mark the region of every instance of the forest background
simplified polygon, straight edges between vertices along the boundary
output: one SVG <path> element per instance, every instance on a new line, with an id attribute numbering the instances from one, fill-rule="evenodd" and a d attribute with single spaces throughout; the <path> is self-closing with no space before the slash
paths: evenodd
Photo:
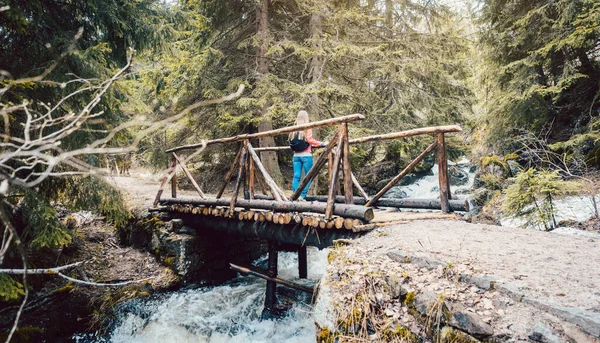
<path id="1" fill-rule="evenodd" d="M 129 216 L 118 193 L 100 179 L 82 172 L 104 167 L 105 155 L 86 150 L 50 166 L 47 158 L 91 146 L 106 149 L 126 148 L 144 167 L 159 171 L 169 164 L 164 149 L 206 139 L 267 130 L 292 124 L 298 111 L 306 108 L 313 121 L 362 112 L 367 119 L 349 129 L 352 137 L 437 125 L 460 124 L 466 133 L 449 141 L 452 159 L 467 154 L 481 169 L 482 203 L 526 189 L 534 196 L 536 179 L 542 196 L 572 193 L 573 184 L 561 184 L 565 179 L 591 180 L 600 163 L 600 2 L 593 0 L 490 0 L 455 2 L 428 0 L 187 0 L 165 2 L 156 0 L 72 1 L 0 0 L 0 113 L 3 117 L 1 157 L 3 242 L 0 255 L 8 266 L 21 260 L 14 245 L 10 248 L 9 227 L 14 227 L 26 252 L 68 246 L 73 234 L 59 221 L 56 208 L 95 209 L 120 226 Z M 351 147 L 351 163 L 362 170 L 358 176 L 363 183 L 372 185 L 398 172 L 429 143 L 421 137 L 398 142 Z M 220 145 L 209 148 L 189 165 L 205 190 L 214 190 L 213 176 L 224 174 L 236 154 L 237 146 Z M 23 155 L 29 139 L 30 124 L 52 112 L 53 120 L 38 129 L 51 135 L 69 127 L 68 135 L 31 150 L 37 154 Z M 270 152 L 261 156 L 273 179 L 289 188 L 291 154 Z M 0 273 L 0 299 L 17 299 L 23 294 L 23 285 L 16 279 Z M 247 90 L 235 100 L 188 110 L 202 100 L 219 98 L 236 92 L 242 84 Z M 287 145 L 285 137 L 258 141 L 259 146 Z M 332 132 L 322 128 L 315 134 L 324 141 Z M 518 203 L 511 209 L 517 213 L 530 204 Z M 434 160 L 421 164 L 419 171 L 428 171 Z M 86 113 L 82 120 L 67 119 L 78 113 Z M 165 123 L 147 131 L 148 123 Z"/>

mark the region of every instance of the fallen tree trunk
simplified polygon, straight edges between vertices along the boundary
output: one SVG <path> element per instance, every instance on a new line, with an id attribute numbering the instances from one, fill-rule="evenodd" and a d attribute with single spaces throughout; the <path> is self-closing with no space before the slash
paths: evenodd
<path id="1" fill-rule="evenodd" d="M 414 199 L 380 198 L 373 206 L 386 207 L 405 208 L 422 209 L 441 210 L 441 203 L 439 199 Z M 450 208 L 454 211 L 468 212 L 470 209 L 468 201 L 464 200 L 449 200 Z M 327 196 L 312 196 L 308 195 L 305 199 L 308 201 L 327 202 Z M 364 197 L 354 197 L 354 205 L 363 205 L 367 203 Z M 257 194 L 255 199 L 266 200 L 274 200 L 271 196 Z M 343 204 L 345 200 L 344 196 L 336 196 L 335 201 L 338 203 Z"/>
<path id="2" fill-rule="evenodd" d="M 279 212 L 308 212 L 324 214 L 327 206 L 325 203 L 315 202 L 298 202 L 284 201 L 262 200 L 249 200 L 237 199 L 234 207 L 241 207 L 245 208 L 269 210 Z M 372 209 L 361 205 L 354 205 L 336 204 L 332 214 L 343 217 L 360 219 L 364 221 L 371 221 L 374 217 L 374 213 Z M 162 205 L 170 205 L 175 204 L 201 206 L 230 206 L 230 199 L 225 198 L 217 199 L 211 198 L 207 199 L 189 198 L 163 198 L 158 202 Z"/>

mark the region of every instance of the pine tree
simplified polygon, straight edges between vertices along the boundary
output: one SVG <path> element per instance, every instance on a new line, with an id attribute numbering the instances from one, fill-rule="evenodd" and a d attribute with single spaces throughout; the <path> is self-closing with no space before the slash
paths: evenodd
<path id="1" fill-rule="evenodd" d="M 600 3 L 594 0 L 524 1 L 486 0 L 481 20 L 486 28 L 481 39 L 487 48 L 487 59 L 485 63 L 489 93 L 486 121 L 489 125 L 490 142 L 499 142 L 521 129 L 536 134 L 545 129 L 553 140 L 563 140 L 573 134 L 585 132 L 600 112 L 600 85 L 597 80 L 600 76 L 600 59 L 597 53 L 600 42 Z"/>

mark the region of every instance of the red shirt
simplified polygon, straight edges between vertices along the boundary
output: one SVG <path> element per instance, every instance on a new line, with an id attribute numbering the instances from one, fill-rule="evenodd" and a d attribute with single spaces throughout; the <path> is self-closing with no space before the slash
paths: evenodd
<path id="1" fill-rule="evenodd" d="M 309 129 L 305 131 L 305 139 L 308 144 L 309 142 L 309 144 L 308 148 L 302 151 L 298 152 L 299 153 L 307 152 L 310 153 L 312 152 L 312 147 L 317 147 L 322 145 L 322 142 L 317 140 L 313 138 L 311 129 Z"/>

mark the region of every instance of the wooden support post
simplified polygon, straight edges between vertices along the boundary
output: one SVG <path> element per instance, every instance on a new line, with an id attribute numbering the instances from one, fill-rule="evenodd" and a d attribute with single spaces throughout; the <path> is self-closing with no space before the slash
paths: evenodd
<path id="1" fill-rule="evenodd" d="M 299 274 L 299 278 L 303 278 L 306 279 L 307 277 L 307 247 L 305 245 L 298 247 L 298 260 Z"/>
<path id="2" fill-rule="evenodd" d="M 249 200 L 250 198 L 250 193 L 249 189 L 250 187 L 249 183 L 250 179 L 249 176 L 250 172 L 250 168 L 249 164 L 250 160 L 249 154 L 246 154 L 244 162 L 244 184 L 243 189 L 244 199 Z M 248 141 L 244 141 L 245 142 L 246 150 L 247 148 Z"/>
<path id="3" fill-rule="evenodd" d="M 230 203 L 229 215 L 232 215 L 234 211 L 236 202 L 238 196 L 239 190 L 244 172 L 245 166 L 245 160 L 247 151 L 246 147 L 242 147 L 242 151 L 240 156 L 240 160 L 236 182 L 233 193 L 231 198 Z"/>
<path id="4" fill-rule="evenodd" d="M 370 199 L 370 198 L 364 189 L 362 188 L 357 179 L 353 173 L 351 173 L 352 182 L 359 192 L 363 198 L 367 201 L 371 200 Z"/>
<path id="5" fill-rule="evenodd" d="M 268 173 L 250 143 L 249 142 L 247 146 L 250 157 L 254 160 L 256 168 L 258 169 L 270 190 L 276 200 L 281 201 L 288 201 L 287 197 L 283 193 L 279 188 L 275 182 Z"/>
<path id="6" fill-rule="evenodd" d="M 249 195 L 250 199 L 254 199 L 255 195 L 255 169 L 254 160 L 250 157 L 248 163 L 249 161 Z"/>
<path id="7" fill-rule="evenodd" d="M 262 191 L 265 195 L 269 193 L 270 192 L 268 188 L 265 184 L 265 182 L 262 177 L 260 173 L 256 173 L 255 171 L 255 179 L 259 181 L 258 182 L 260 186 Z M 254 160 L 252 159 L 251 159 L 252 161 Z M 255 170 L 256 172 L 256 167 Z M 272 195 L 274 196 L 273 193 Z"/>
<path id="8" fill-rule="evenodd" d="M 327 220 L 331 219 L 331 217 L 334 211 L 335 199 L 336 194 L 335 193 L 336 185 L 338 181 L 339 173 L 339 166 L 341 158 L 343 146 L 343 142 L 344 136 L 343 132 L 340 132 L 338 142 L 338 146 L 336 151 L 333 165 L 332 170 L 332 182 L 329 186 L 328 197 L 325 215 L 325 219 Z"/>
<path id="9" fill-rule="evenodd" d="M 352 175 L 351 167 L 349 158 L 350 154 L 348 139 L 348 127 L 346 123 L 341 124 L 341 128 L 343 137 L 343 144 L 342 148 L 343 160 L 344 186 L 345 204 L 353 204 L 353 184 L 351 175 Z"/>
<path id="10" fill-rule="evenodd" d="M 153 206 L 153 208 L 157 206 L 159 202 L 163 192 L 166 185 L 169 181 L 171 177 L 175 174 L 176 170 L 176 164 L 173 163 L 173 159 L 172 158 L 171 163 L 171 164 L 167 171 L 167 174 L 162 178 L 160 186 L 154 201 Z"/>
<path id="11" fill-rule="evenodd" d="M 298 187 L 290 199 L 293 201 L 297 199 L 300 195 L 305 187 L 317 176 L 319 172 L 325 164 L 327 157 L 328 153 L 332 150 L 336 143 L 336 140 L 340 135 L 339 129 L 327 145 L 324 152 L 320 155 L 316 162 L 314 163 L 312 168 L 306 174 L 302 179 Z"/>
<path id="12" fill-rule="evenodd" d="M 275 241 L 268 241 L 268 268 L 269 274 L 273 277 L 277 277 L 278 267 L 278 243 Z M 276 287 L 277 283 L 273 281 L 267 280 L 266 291 L 264 310 L 272 313 L 275 309 L 277 301 L 276 292 Z"/>
<path id="13" fill-rule="evenodd" d="M 400 174 L 395 177 L 381 190 L 369 201 L 364 205 L 368 207 L 371 206 L 379 200 L 385 193 L 405 176 L 422 160 L 430 153 L 435 149 L 437 145 L 437 141 L 433 143 L 404 169 Z"/>
<path id="14" fill-rule="evenodd" d="M 333 152 L 329 152 L 327 156 L 328 156 L 328 183 L 326 184 L 330 185 L 332 184 L 333 168 Z"/>
<path id="15" fill-rule="evenodd" d="M 177 172 L 177 160 L 173 154 L 171 162 L 173 166 L 173 174 L 171 180 L 171 192 L 172 198 L 176 198 L 177 196 Z"/>
<path id="16" fill-rule="evenodd" d="M 225 189 L 233 176 L 234 173 L 237 169 L 238 164 L 240 160 L 241 154 L 244 149 L 243 145 L 242 147 L 238 152 L 230 169 L 226 175 L 225 180 L 223 185 L 217 194 L 216 197 L 218 199 L 222 196 Z"/>
<path id="17" fill-rule="evenodd" d="M 447 213 L 451 212 L 451 208 L 449 203 L 450 195 L 450 189 L 448 177 L 448 165 L 445 147 L 445 140 L 444 133 L 438 133 L 437 138 L 437 145 L 438 151 L 437 155 L 438 159 L 439 182 L 440 196 L 441 206 L 442 212 Z"/>
<path id="18" fill-rule="evenodd" d="M 176 159 L 178 164 L 179 164 L 186 175 L 191 182 L 194 187 L 201 198 L 206 198 L 205 194 L 204 194 L 199 186 L 183 162 L 176 154 L 177 153 L 172 153 L 174 158 Z"/>

